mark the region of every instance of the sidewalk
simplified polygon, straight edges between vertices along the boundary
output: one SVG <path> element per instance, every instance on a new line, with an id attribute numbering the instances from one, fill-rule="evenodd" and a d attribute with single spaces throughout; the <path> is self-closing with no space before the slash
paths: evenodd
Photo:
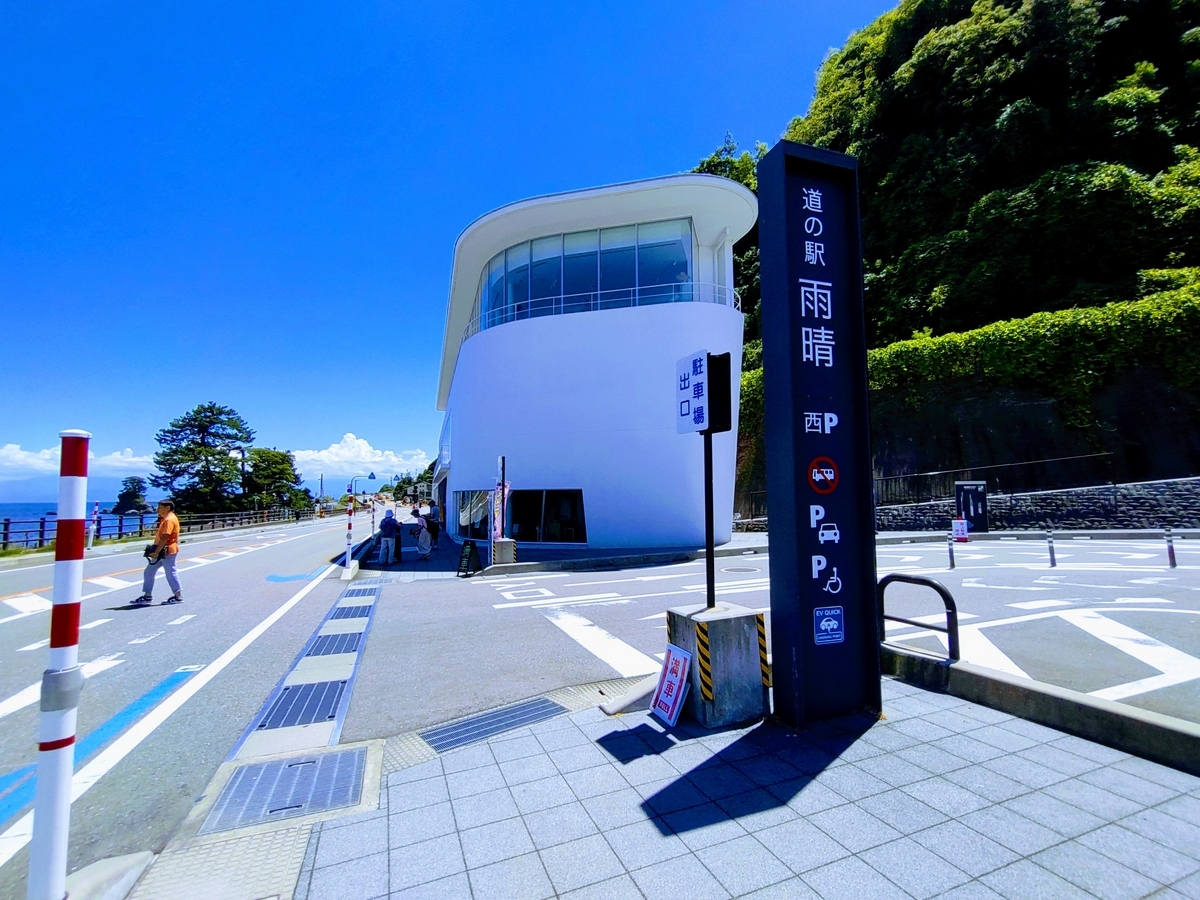
<path id="1" fill-rule="evenodd" d="M 686 723 L 668 730 L 642 710 L 611 718 L 593 707 L 444 753 L 385 754 L 378 810 L 314 823 L 294 894 L 298 900 L 397 898 L 574 898 L 815 898 L 852 900 L 945 896 L 961 900 L 1051 898 L 1200 898 L 1200 779 L 961 700 L 885 678 L 883 721 L 858 716 L 796 732 L 773 724 L 711 733 Z"/>

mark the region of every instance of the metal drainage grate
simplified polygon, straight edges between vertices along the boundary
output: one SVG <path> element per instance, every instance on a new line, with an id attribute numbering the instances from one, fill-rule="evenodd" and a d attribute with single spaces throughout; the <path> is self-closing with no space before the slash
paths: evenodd
<path id="1" fill-rule="evenodd" d="M 367 748 L 356 749 L 241 766 L 234 772 L 200 830 L 201 834 L 224 831 L 334 809 L 358 805 L 361 798 Z"/>
<path id="2" fill-rule="evenodd" d="M 285 686 L 281 693 L 257 727 L 261 730 L 331 721 L 336 717 L 338 706 L 347 682 L 343 680 Z"/>
<path id="3" fill-rule="evenodd" d="M 374 596 L 377 592 L 377 588 L 349 588 L 342 595 L 341 599 L 348 598 Z"/>
<path id="4" fill-rule="evenodd" d="M 362 636 L 362 632 L 318 636 L 306 656 L 321 656 L 356 652 Z"/>
<path id="5" fill-rule="evenodd" d="M 338 607 L 330 618 L 335 620 L 365 617 L 369 615 L 372 608 L 369 604 L 364 606 Z"/>
<path id="6" fill-rule="evenodd" d="M 435 751 L 440 752 L 478 742 L 500 733 L 549 719 L 566 712 L 566 708 L 543 697 L 494 710 L 453 723 L 419 732 L 419 736 L 427 742 Z"/>

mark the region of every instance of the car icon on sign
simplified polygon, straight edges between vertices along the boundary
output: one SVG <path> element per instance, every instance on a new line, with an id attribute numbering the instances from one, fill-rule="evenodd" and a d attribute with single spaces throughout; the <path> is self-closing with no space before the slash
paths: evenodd
<path id="1" fill-rule="evenodd" d="M 818 539 L 821 544 L 831 541 L 835 543 L 840 543 L 840 533 L 835 523 L 827 523 L 820 525 L 818 532 Z"/>
<path id="2" fill-rule="evenodd" d="M 838 630 L 838 623 L 833 617 L 825 617 L 820 624 L 821 631 L 828 632 L 826 633 Z"/>

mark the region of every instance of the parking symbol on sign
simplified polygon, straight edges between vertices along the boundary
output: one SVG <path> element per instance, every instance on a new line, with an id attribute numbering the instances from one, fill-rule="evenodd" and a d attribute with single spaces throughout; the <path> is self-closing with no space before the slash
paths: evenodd
<path id="1" fill-rule="evenodd" d="M 835 607 L 819 607 L 814 610 L 814 638 L 817 645 L 840 643 L 844 642 L 844 626 L 843 609 L 840 605 Z"/>

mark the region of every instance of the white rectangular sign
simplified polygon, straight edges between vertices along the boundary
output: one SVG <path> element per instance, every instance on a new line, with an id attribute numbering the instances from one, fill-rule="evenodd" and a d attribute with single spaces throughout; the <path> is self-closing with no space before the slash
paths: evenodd
<path id="1" fill-rule="evenodd" d="M 668 642 L 662 670 L 658 684 L 652 699 L 651 711 L 670 726 L 674 726 L 678 719 L 688 688 L 688 674 L 691 655 L 686 651 Z"/>
<path id="2" fill-rule="evenodd" d="M 675 387 L 675 412 L 677 433 L 699 432 L 708 428 L 708 380 L 707 363 L 708 351 L 699 350 L 677 361 Z"/>

